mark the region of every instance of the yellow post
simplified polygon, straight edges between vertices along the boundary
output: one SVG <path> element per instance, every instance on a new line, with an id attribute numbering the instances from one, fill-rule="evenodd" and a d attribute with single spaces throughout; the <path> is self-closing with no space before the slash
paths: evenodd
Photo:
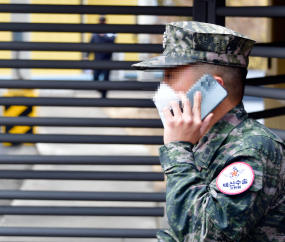
<path id="1" fill-rule="evenodd" d="M 22 116 L 31 117 L 37 117 L 36 113 L 37 113 L 36 107 L 32 106 L 3 106 L 3 116 L 10 117 L 18 117 Z M 2 133 L 17 134 L 35 134 L 36 132 L 36 127 L 30 126 L 2 126 Z M 18 90 L 9 90 L 2 96 L 7 97 L 36 97 L 38 96 L 36 91 L 35 90 L 25 89 L 20 89 Z M 6 142 L 2 145 L 8 146 L 15 145 L 19 143 L 8 143 Z"/>
<path id="2" fill-rule="evenodd" d="M 285 41 L 285 33 L 284 29 L 285 23 L 285 19 L 277 18 L 275 19 L 270 19 L 269 30 L 270 42 Z M 285 74 L 285 59 L 283 59 L 271 58 L 271 62 L 270 60 L 269 63 L 268 69 L 266 74 L 269 76 L 274 75 L 278 75 Z M 285 130 L 285 115 L 265 119 L 265 124 L 267 127 Z M 265 109 L 269 109 L 284 106 L 284 101 L 278 100 L 268 99 L 264 99 Z M 285 2 L 282 0 L 270 0 L 268 5 L 285 5 Z M 277 84 L 273 85 L 268 86 L 270 87 L 279 88 L 285 88 L 285 84 Z"/>

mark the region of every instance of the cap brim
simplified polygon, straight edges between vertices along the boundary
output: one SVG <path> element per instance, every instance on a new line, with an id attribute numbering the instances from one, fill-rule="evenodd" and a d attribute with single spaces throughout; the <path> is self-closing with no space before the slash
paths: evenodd
<path id="1" fill-rule="evenodd" d="M 196 61 L 197 59 L 190 58 L 170 57 L 166 56 L 162 54 L 158 56 L 132 65 L 132 68 L 139 70 L 154 69 L 159 69 L 172 68 L 176 66 L 192 64 L 190 63 L 196 63 Z"/>

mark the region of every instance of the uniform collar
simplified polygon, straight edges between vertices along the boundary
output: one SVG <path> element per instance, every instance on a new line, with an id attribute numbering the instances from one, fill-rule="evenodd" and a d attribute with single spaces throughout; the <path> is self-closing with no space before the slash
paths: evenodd
<path id="1" fill-rule="evenodd" d="M 206 134 L 194 147 L 193 149 L 195 160 L 196 165 L 201 167 L 207 169 L 210 164 L 212 158 L 215 153 L 219 148 L 223 142 L 228 136 L 229 134 L 234 128 L 248 117 L 247 113 L 244 109 L 243 103 L 241 102 L 221 118 Z"/>

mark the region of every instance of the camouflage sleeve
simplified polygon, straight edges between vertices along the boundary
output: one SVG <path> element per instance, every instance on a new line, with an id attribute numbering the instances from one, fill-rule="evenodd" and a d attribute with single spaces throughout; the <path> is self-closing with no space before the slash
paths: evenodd
<path id="1" fill-rule="evenodd" d="M 171 142 L 159 148 L 160 158 L 162 168 L 167 177 L 166 198 L 166 206 L 168 222 L 171 228 L 170 230 L 161 230 L 157 233 L 158 241 L 165 242 L 176 241 L 174 242 L 187 241 L 195 242 L 202 241 L 221 241 L 226 242 L 230 241 L 215 225 L 210 218 L 209 214 L 204 211 L 207 205 L 211 196 L 207 187 L 204 183 L 204 179 L 197 167 L 196 167 L 192 150 L 193 145 L 188 142 Z"/>
<path id="2" fill-rule="evenodd" d="M 282 176 L 283 170 L 280 165 L 281 157 L 277 155 L 279 147 L 273 145 L 268 150 L 274 151 L 275 155 L 270 155 L 270 152 L 264 153 L 262 149 L 250 148 L 243 149 L 235 153 L 227 160 L 226 165 L 236 162 L 244 162 L 250 165 L 254 172 L 254 181 L 251 187 L 246 191 L 240 194 L 233 196 L 229 196 L 220 192 L 216 186 L 216 179 L 213 180 L 209 186 L 212 188 L 213 198 L 209 203 L 205 211 L 209 214 L 213 221 L 219 221 L 217 224 L 218 228 L 225 234 L 236 241 L 242 240 L 267 241 L 271 241 L 269 229 L 267 226 L 267 235 L 263 234 L 256 234 L 253 230 L 262 218 L 267 214 L 269 210 L 275 206 L 274 203 L 282 192 Z M 226 218 L 224 217 L 229 216 L 227 224 L 225 220 L 222 222 L 221 218 Z M 274 224 L 274 219 L 268 223 Z M 269 144 L 274 142 L 267 140 Z"/>
<path id="3" fill-rule="evenodd" d="M 179 241 L 176 237 L 176 236 L 172 230 L 171 228 L 167 230 L 159 230 L 157 233 L 158 242 L 179 242 Z"/>
<path id="4" fill-rule="evenodd" d="M 257 150 L 251 149 L 242 150 L 231 156 L 227 161 L 223 161 L 225 166 L 237 161 L 242 161 L 248 163 L 253 168 L 255 175 L 255 182 L 249 190 L 238 195 L 232 196 L 226 195 L 220 192 L 216 186 L 216 179 L 207 183 L 205 172 L 200 172 L 196 166 L 191 143 L 185 142 L 171 142 L 159 148 L 162 168 L 167 177 L 166 198 L 166 209 L 168 220 L 171 230 L 167 233 L 159 231 L 157 235 L 165 242 L 172 241 L 240 241 L 265 213 L 274 198 L 273 193 L 269 188 L 264 185 L 263 167 L 265 156 L 261 156 Z M 278 177 L 274 177 L 270 174 L 267 174 L 273 184 Z M 171 236 L 173 240 L 168 239 Z"/>

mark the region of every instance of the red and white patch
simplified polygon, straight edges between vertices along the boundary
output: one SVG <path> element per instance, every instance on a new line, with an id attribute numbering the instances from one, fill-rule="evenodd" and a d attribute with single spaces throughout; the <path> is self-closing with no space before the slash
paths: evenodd
<path id="1" fill-rule="evenodd" d="M 254 172 L 251 166 L 246 163 L 242 162 L 236 162 L 224 168 L 217 177 L 216 184 L 219 190 L 223 193 L 229 195 L 234 195 L 239 194 L 247 190 L 252 184 L 254 180 Z"/>

